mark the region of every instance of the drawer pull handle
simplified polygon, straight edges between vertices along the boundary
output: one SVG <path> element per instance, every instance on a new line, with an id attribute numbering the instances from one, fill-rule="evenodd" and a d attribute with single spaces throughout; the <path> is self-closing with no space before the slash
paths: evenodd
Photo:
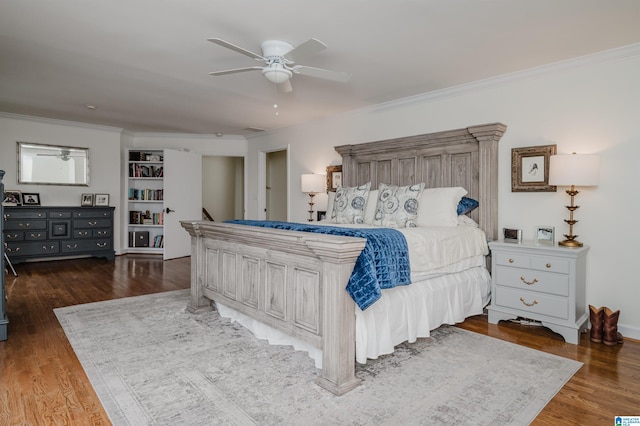
<path id="1" fill-rule="evenodd" d="M 37 238 L 41 237 L 42 234 L 41 233 L 37 233 L 37 234 L 32 233 L 30 234 L 31 238 Z"/>
<path id="2" fill-rule="evenodd" d="M 70 245 L 72 244 L 67 244 L 67 248 L 72 249 L 74 249 L 78 247 L 78 245 L 76 244 Z"/>
<path id="3" fill-rule="evenodd" d="M 523 304 L 529 307 L 531 307 L 539 303 L 538 302 L 538 301 L 534 299 L 535 300 L 531 303 L 527 303 L 523 297 L 521 297 L 520 300 Z"/>
<path id="4" fill-rule="evenodd" d="M 81 236 L 86 236 L 88 235 L 88 231 L 78 231 L 78 235 Z"/>
<path id="5" fill-rule="evenodd" d="M 509 258 L 508 262 L 511 263 L 515 262 L 514 261 L 514 259 L 513 258 Z"/>
<path id="6" fill-rule="evenodd" d="M 18 234 L 6 234 L 6 237 L 9 239 L 16 239 L 18 238 Z"/>
<path id="7" fill-rule="evenodd" d="M 95 221 L 90 221 L 87 223 L 91 226 L 94 226 L 98 223 Z"/>
<path id="8" fill-rule="evenodd" d="M 55 246 L 53 245 L 49 246 L 42 246 L 43 250 L 47 251 L 48 250 L 54 250 Z"/>
<path id="9" fill-rule="evenodd" d="M 534 278 L 533 281 L 527 281 L 524 276 L 521 276 L 520 278 L 522 282 L 526 284 L 527 285 L 532 285 L 538 282 L 537 278 Z"/>
<path id="10" fill-rule="evenodd" d="M 96 244 L 98 247 L 103 248 L 107 246 L 107 243 L 103 243 L 97 242 Z"/>
<path id="11" fill-rule="evenodd" d="M 19 223 L 19 226 L 24 228 L 24 227 L 28 228 L 30 227 L 30 223 L 22 224 L 24 223 Z"/>
<path id="12" fill-rule="evenodd" d="M 18 252 L 20 251 L 20 247 L 13 248 L 9 247 L 6 248 L 7 251 L 12 253 L 13 252 Z"/>
<path id="13" fill-rule="evenodd" d="M 547 267 L 545 268 L 551 268 L 551 264 L 549 263 L 548 262 L 545 266 Z"/>

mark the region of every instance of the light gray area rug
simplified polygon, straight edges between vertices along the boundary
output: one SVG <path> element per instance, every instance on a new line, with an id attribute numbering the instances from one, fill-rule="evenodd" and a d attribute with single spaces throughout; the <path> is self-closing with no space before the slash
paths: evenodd
<path id="1" fill-rule="evenodd" d="M 315 385 L 318 371 L 310 357 L 287 346 L 272 346 L 256 338 L 240 325 L 220 318 L 216 311 L 198 315 L 187 313 L 188 289 L 56 309 L 55 313 L 114 425 L 284 425 L 331 424 L 369 425 L 373 424 L 478 425 L 527 425 L 580 367 L 580 363 L 446 325 L 434 331 L 431 338 L 399 346 L 394 354 L 358 366 L 357 373 L 363 384 L 340 398 Z"/>

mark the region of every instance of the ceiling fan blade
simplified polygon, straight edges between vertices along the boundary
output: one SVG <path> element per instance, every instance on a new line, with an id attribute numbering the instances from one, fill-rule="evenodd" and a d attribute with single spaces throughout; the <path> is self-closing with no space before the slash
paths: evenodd
<path id="1" fill-rule="evenodd" d="M 214 43 L 232 50 L 252 58 L 258 60 L 267 61 L 264 57 L 260 55 L 240 47 L 221 39 L 217 38 L 210 38 L 206 40 Z"/>
<path id="2" fill-rule="evenodd" d="M 285 80 L 285 81 L 279 84 L 278 85 L 279 90 L 282 92 L 287 93 L 292 92 L 293 88 L 290 80 Z"/>
<path id="3" fill-rule="evenodd" d="M 255 66 L 253 67 L 247 67 L 232 69 L 210 72 L 209 75 L 216 76 L 218 76 L 230 74 L 243 72 L 257 70 L 261 70 L 264 68 L 259 66 Z"/>
<path id="4" fill-rule="evenodd" d="M 293 49 L 284 55 L 284 58 L 295 63 L 299 59 L 319 52 L 327 48 L 327 45 L 320 41 L 312 37 L 311 39 L 297 46 Z"/>
<path id="5" fill-rule="evenodd" d="M 294 73 L 339 82 L 345 83 L 349 81 L 351 77 L 351 74 L 344 72 L 340 72 L 334 71 L 318 68 L 299 65 L 291 67 L 291 69 Z"/>

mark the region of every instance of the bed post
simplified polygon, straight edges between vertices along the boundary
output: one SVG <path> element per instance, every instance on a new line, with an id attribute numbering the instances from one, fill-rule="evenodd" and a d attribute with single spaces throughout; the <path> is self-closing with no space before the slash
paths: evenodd
<path id="1" fill-rule="evenodd" d="M 205 261 L 205 250 L 202 249 L 203 239 L 202 235 L 199 229 L 198 223 L 194 222 L 181 222 L 182 226 L 187 230 L 192 237 L 191 242 L 191 297 L 186 310 L 192 313 L 199 313 L 213 310 L 212 301 L 203 296 Z"/>
<path id="2" fill-rule="evenodd" d="M 321 376 L 316 382 L 319 386 L 337 395 L 345 394 L 359 385 L 361 381 L 355 377 L 355 303 L 345 289 L 345 284 L 349 279 L 356 261 L 367 240 L 354 238 L 353 241 L 341 243 L 341 250 L 335 250 L 335 244 L 328 244 L 322 241 L 308 241 L 307 244 L 323 262 L 322 305 L 323 362 Z"/>
<path id="3" fill-rule="evenodd" d="M 480 211 L 479 216 L 480 228 L 484 230 L 486 235 L 489 240 L 498 240 L 498 143 L 501 138 L 507 129 L 506 125 L 499 123 L 493 123 L 491 124 L 468 127 L 469 133 L 473 135 L 479 143 L 479 207 Z"/>

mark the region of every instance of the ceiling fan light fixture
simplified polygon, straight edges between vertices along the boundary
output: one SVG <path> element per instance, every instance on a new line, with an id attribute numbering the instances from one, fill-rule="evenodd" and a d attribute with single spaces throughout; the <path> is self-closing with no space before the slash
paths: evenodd
<path id="1" fill-rule="evenodd" d="M 263 69 L 262 74 L 270 81 L 276 84 L 279 84 L 289 80 L 292 76 L 293 73 L 289 70 L 283 67 L 279 66 L 271 66 Z"/>

